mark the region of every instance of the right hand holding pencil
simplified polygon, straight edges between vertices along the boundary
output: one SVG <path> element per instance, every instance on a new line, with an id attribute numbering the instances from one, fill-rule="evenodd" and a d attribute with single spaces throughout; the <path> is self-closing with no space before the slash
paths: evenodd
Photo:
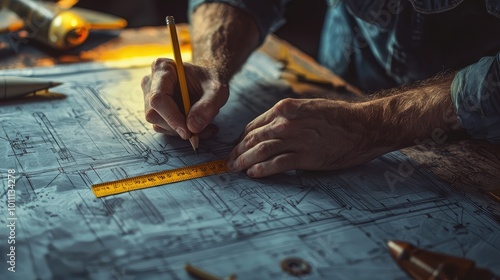
<path id="1" fill-rule="evenodd" d="M 229 89 L 226 83 L 222 83 L 213 77 L 217 76 L 212 74 L 210 69 L 194 65 L 188 63 L 184 63 L 184 69 L 185 73 L 192 105 L 187 118 L 185 117 L 175 64 L 173 60 L 165 58 L 158 58 L 152 63 L 151 70 L 151 74 L 144 77 L 141 84 L 144 96 L 145 110 L 145 117 L 147 121 L 153 125 L 153 129 L 157 132 L 173 136 L 179 136 L 184 139 L 189 139 L 192 133 L 199 133 L 199 138 L 206 138 L 211 136 L 217 132 L 217 127 L 211 123 L 218 113 L 220 109 L 226 102 L 229 96 Z"/>

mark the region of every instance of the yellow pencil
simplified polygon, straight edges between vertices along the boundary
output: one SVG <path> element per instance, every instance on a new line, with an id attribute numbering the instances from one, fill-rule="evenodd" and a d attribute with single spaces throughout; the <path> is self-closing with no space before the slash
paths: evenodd
<path id="1" fill-rule="evenodd" d="M 166 16 L 166 24 L 169 28 L 173 49 L 174 54 L 174 58 L 177 70 L 178 77 L 182 98 L 185 113 L 186 119 L 192 105 L 191 104 L 187 85 L 180 49 L 177 34 L 175 26 L 175 20 L 173 16 Z M 198 154 L 198 150 L 199 140 L 198 135 L 193 133 L 189 140 L 195 152 Z"/>

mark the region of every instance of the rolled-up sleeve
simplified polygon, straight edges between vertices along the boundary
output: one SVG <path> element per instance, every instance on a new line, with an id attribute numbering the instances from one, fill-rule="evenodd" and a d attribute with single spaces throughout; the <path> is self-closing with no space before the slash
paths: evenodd
<path id="1" fill-rule="evenodd" d="M 225 3 L 245 11 L 253 17 L 258 25 L 260 36 L 260 42 L 262 42 L 268 34 L 274 31 L 278 28 L 285 22 L 284 17 L 284 12 L 286 3 L 289 0 L 189 0 L 189 15 L 200 5 L 204 3 L 210 3 L 214 2 Z"/>
<path id="2" fill-rule="evenodd" d="M 452 100 L 457 111 L 457 115 L 463 128 L 470 134 L 473 139 L 478 139 L 487 140 L 493 143 L 500 143 L 500 51 L 496 56 L 483 58 L 479 61 L 459 71 L 454 78 L 451 89 Z"/>

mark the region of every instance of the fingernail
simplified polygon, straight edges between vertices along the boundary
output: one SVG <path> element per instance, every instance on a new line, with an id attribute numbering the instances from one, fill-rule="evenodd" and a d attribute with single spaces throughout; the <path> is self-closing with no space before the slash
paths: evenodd
<path id="1" fill-rule="evenodd" d="M 204 128 L 205 124 L 204 120 L 198 116 L 196 115 L 192 116 L 189 118 L 194 120 L 194 125 L 197 130 L 200 130 Z"/>
<path id="2" fill-rule="evenodd" d="M 176 129 L 176 131 L 180 136 L 181 138 L 186 139 L 187 137 L 185 130 L 179 127 L 179 128 Z"/>

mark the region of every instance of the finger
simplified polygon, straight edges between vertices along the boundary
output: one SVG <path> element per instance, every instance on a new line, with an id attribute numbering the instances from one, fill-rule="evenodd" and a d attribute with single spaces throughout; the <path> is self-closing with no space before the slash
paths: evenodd
<path id="1" fill-rule="evenodd" d="M 148 76 L 144 76 L 141 82 L 141 87 L 143 92 L 144 104 L 144 112 L 147 113 L 150 107 L 149 104 L 149 99 L 151 84 L 151 80 L 149 74 Z"/>
<path id="2" fill-rule="evenodd" d="M 226 103 L 229 95 L 229 90 L 227 84 L 221 84 L 212 80 L 203 83 L 202 86 L 203 94 L 199 100 L 193 105 L 188 115 L 187 122 L 187 126 L 190 131 L 194 133 L 197 133 L 201 131 L 209 124 L 210 124 L 219 112 L 220 108 Z"/>
<path id="3" fill-rule="evenodd" d="M 147 75 L 143 77 L 141 83 L 141 87 L 144 94 L 148 92 L 149 92 L 150 86 L 151 86 L 150 81 L 150 77 L 151 76 Z"/>
<path id="4" fill-rule="evenodd" d="M 217 133 L 219 128 L 215 125 L 211 124 L 208 126 L 201 132 L 198 135 L 200 139 L 207 139 L 211 137 Z M 160 124 L 153 124 L 153 130 L 156 132 L 164 134 L 171 136 L 178 136 L 177 132 L 173 131 L 170 127 L 164 127 Z"/>
<path id="5" fill-rule="evenodd" d="M 151 65 L 151 74 L 149 78 L 152 86 L 153 86 L 153 81 L 160 82 L 160 86 L 168 95 L 173 96 L 178 83 L 177 73 L 175 63 L 172 59 L 162 58 L 157 58 Z"/>
<path id="6" fill-rule="evenodd" d="M 255 178 L 259 178 L 268 176 L 284 172 L 291 170 L 300 168 L 298 164 L 297 154 L 293 153 L 284 153 L 286 154 L 281 154 L 274 157 L 269 160 L 252 165 L 246 172 L 249 177 Z"/>
<path id="7" fill-rule="evenodd" d="M 275 118 L 269 123 L 261 127 L 259 127 L 247 133 L 247 135 L 244 135 L 242 140 L 237 144 L 231 153 L 229 157 L 229 161 L 232 161 L 246 151 L 250 149 L 259 143 L 267 140 L 274 139 L 289 139 L 290 136 L 293 135 L 294 130 L 293 123 L 286 119 L 282 118 Z"/>
<path id="8" fill-rule="evenodd" d="M 144 76 L 141 82 L 141 87 L 143 92 L 144 100 L 144 104 L 145 120 L 150 123 L 153 124 L 153 128 L 156 132 L 165 134 L 173 136 L 178 134 L 169 127 L 161 116 L 153 109 L 151 107 L 149 103 L 149 95 L 151 84 L 151 79 L 149 75 L 146 76 Z"/>
<path id="9" fill-rule="evenodd" d="M 153 126 L 153 130 L 156 132 L 171 136 L 178 136 L 178 134 L 170 129 L 165 129 L 155 124 Z"/>
<path id="10" fill-rule="evenodd" d="M 151 79 L 151 86 L 149 93 L 145 93 L 146 104 L 149 104 L 148 110 L 154 110 L 163 118 L 167 125 L 179 134 L 183 139 L 187 139 L 190 137 L 190 133 L 187 129 L 184 115 L 182 114 L 173 98 L 175 85 L 177 84 L 177 77 L 174 65 L 172 64 L 170 60 L 164 60 L 158 59 L 152 64 L 153 71 Z M 146 115 L 151 112 L 146 111 Z"/>
<path id="11" fill-rule="evenodd" d="M 287 98 L 277 102 L 274 106 L 264 113 L 260 115 L 247 125 L 245 129 L 244 135 L 253 130 L 257 128 L 267 124 L 278 118 L 288 119 L 288 120 L 296 118 L 299 108 L 299 102 L 295 99 Z"/>
<path id="12" fill-rule="evenodd" d="M 245 128 L 244 133 L 243 131 L 242 137 L 244 137 L 250 133 L 250 132 L 268 124 L 277 117 L 273 109 L 274 108 L 272 108 L 267 111 L 263 113 L 250 122 Z"/>
<path id="13" fill-rule="evenodd" d="M 284 153 L 286 148 L 282 140 L 278 139 L 273 139 L 264 141 L 257 144 L 240 155 L 233 161 L 228 161 L 228 166 L 230 171 L 235 172 L 241 171 L 249 168 L 255 164 L 266 161 L 280 154 Z"/>
<path id="14" fill-rule="evenodd" d="M 242 154 L 253 147 L 257 144 L 264 141 L 272 139 L 275 135 L 269 129 L 269 124 L 265 127 L 260 127 L 254 130 L 253 130 L 243 137 L 243 138 L 233 149 L 229 156 L 229 162 L 232 163 Z"/>
<path id="15" fill-rule="evenodd" d="M 150 82 L 151 80 L 149 76 L 145 76 L 142 81 L 141 86 L 143 90 L 144 98 L 144 104 L 145 120 L 150 123 L 157 126 L 152 128 L 157 132 L 174 136 L 178 135 L 153 108 L 151 108 L 149 100 L 149 91 L 151 84 Z"/>
<path id="16" fill-rule="evenodd" d="M 178 133 L 173 130 L 158 113 L 154 110 L 147 110 L 145 116 L 146 121 L 164 130 L 168 131 L 168 133 L 161 131 L 162 132 L 155 130 L 155 131 L 173 136 L 178 136 Z"/>
<path id="17" fill-rule="evenodd" d="M 217 126 L 213 124 L 209 124 L 205 129 L 201 131 L 198 135 L 200 139 L 206 139 L 210 138 L 216 134 L 217 134 L 219 130 L 218 126 Z"/>

